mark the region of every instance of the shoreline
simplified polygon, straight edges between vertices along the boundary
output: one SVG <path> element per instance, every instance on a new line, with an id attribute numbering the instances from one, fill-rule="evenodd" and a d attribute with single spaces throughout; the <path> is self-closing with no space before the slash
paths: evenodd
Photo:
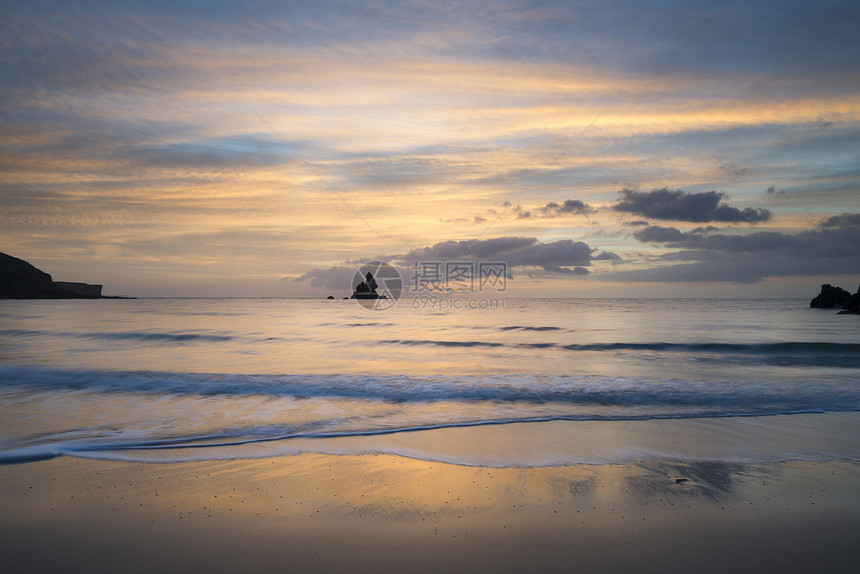
<path id="1" fill-rule="evenodd" d="M 761 572 L 852 571 L 860 557 L 860 465 L 858 461 L 743 463 L 650 459 L 622 464 L 490 468 L 421 461 L 393 455 L 330 455 L 310 453 L 272 458 L 176 463 L 135 463 L 60 457 L 46 461 L 0 466 L 3 518 L 0 522 L 0 547 L 7 572 L 51 572 L 69 568 L 91 572 L 283 571 L 422 572 L 683 572 Z"/>
<path id="2" fill-rule="evenodd" d="M 192 463 L 210 460 L 248 460 L 314 453 L 337 456 L 390 455 L 423 461 L 485 468 L 530 467 L 556 467 L 582 465 L 618 465 L 641 460 L 718 461 L 741 464 L 793 461 L 857 460 L 860 452 L 860 411 L 834 411 L 821 413 L 777 414 L 768 415 L 614 420 L 548 420 L 475 422 L 443 424 L 438 426 L 358 431 L 297 433 L 293 435 L 239 435 L 209 439 L 174 437 L 164 442 L 127 439 L 114 449 L 110 440 L 100 443 L 88 437 L 77 442 L 66 438 L 23 445 L 19 448 L 0 451 L 0 464 L 35 462 L 65 455 L 74 457 L 134 463 Z M 31 426 L 30 433 L 39 432 Z"/>

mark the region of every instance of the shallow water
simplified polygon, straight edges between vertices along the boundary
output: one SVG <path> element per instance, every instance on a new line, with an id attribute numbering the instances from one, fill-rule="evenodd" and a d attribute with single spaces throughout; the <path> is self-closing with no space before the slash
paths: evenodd
<path id="1" fill-rule="evenodd" d="M 532 299 L 497 300 L 493 305 L 468 300 L 404 301 L 385 311 L 371 311 L 350 300 L 248 299 L 144 299 L 80 301 L 2 301 L 0 320 L 0 460 L 20 462 L 64 454 L 135 460 L 190 460 L 287 454 L 300 451 L 391 452 L 468 464 L 484 464 L 493 441 L 512 442 L 495 464 L 513 465 L 616 462 L 644 456 L 789 460 L 795 458 L 859 458 L 860 448 L 854 440 L 828 441 L 828 435 L 860 436 L 857 415 L 808 419 L 807 413 L 860 413 L 860 324 L 855 317 L 810 309 L 804 300 Z M 657 432 L 651 421 L 676 421 L 673 432 L 690 439 L 635 448 L 636 432 Z M 576 432 L 594 437 L 621 436 L 603 450 L 574 448 Z M 730 449 L 711 448 L 702 424 L 725 430 Z M 744 420 L 758 440 L 733 440 L 740 416 Z M 794 427 L 810 440 L 776 440 Z M 630 432 L 630 420 L 648 423 Z M 449 427 L 459 438 L 451 444 Z"/>

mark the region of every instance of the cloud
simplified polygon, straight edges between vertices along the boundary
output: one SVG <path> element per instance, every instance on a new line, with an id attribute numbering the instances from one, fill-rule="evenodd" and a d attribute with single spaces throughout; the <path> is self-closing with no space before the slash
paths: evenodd
<path id="1" fill-rule="evenodd" d="M 684 232 L 672 227 L 651 226 L 633 234 L 639 241 L 657 243 L 667 243 L 670 247 L 712 250 L 727 252 L 750 252 L 771 251 L 787 247 L 795 247 L 801 244 L 799 233 L 794 235 L 775 232 L 759 232 L 746 235 L 729 235 L 725 234 L 707 235 L 698 230 Z"/>
<path id="2" fill-rule="evenodd" d="M 523 209 L 521 205 L 515 205 L 514 210 L 517 214 L 517 219 L 524 219 L 532 217 L 532 212 Z"/>
<path id="3" fill-rule="evenodd" d="M 860 213 L 856 214 L 843 213 L 837 216 L 833 216 L 821 222 L 820 227 L 825 229 L 830 228 L 853 227 L 860 227 Z"/>
<path id="4" fill-rule="evenodd" d="M 550 202 L 540 209 L 541 213 L 547 217 L 556 217 L 571 214 L 588 214 L 594 212 L 593 208 L 583 201 L 579 200 L 568 199 L 561 204 L 554 202 Z"/>
<path id="5" fill-rule="evenodd" d="M 584 242 L 567 239 L 547 243 L 543 243 L 532 237 L 503 237 L 484 240 L 447 241 L 391 257 L 392 260 L 408 265 L 416 261 L 448 261 L 465 260 L 498 261 L 505 262 L 510 267 L 538 267 L 559 272 L 584 274 L 574 270 L 558 271 L 563 268 L 590 266 L 594 260 L 616 260 L 620 259 L 616 254 L 609 252 L 595 254 L 595 250 Z"/>
<path id="6" fill-rule="evenodd" d="M 479 224 L 487 222 L 486 218 L 479 216 L 475 216 L 472 218 L 457 218 L 439 219 L 440 222 L 445 223 L 468 224 Z"/>
<path id="7" fill-rule="evenodd" d="M 825 114 L 820 114 L 816 122 L 816 126 L 823 128 L 829 127 L 833 125 L 834 121 Z"/>
<path id="8" fill-rule="evenodd" d="M 622 260 L 617 254 L 605 251 L 600 252 L 583 242 L 566 239 L 544 243 L 533 237 L 502 237 L 460 241 L 448 240 L 401 254 L 377 257 L 396 265 L 401 271 L 401 275 L 406 277 L 416 262 L 430 263 L 437 262 L 469 262 L 490 263 L 497 262 L 506 264 L 508 276 L 512 277 L 511 270 L 515 268 L 539 267 L 546 271 L 574 276 L 582 276 L 590 274 L 588 267 L 595 261 L 610 261 L 614 264 Z M 335 266 L 327 269 L 321 268 L 314 269 L 297 278 L 295 282 L 308 282 L 312 287 L 342 288 L 348 286 L 356 267 Z"/>
<path id="9" fill-rule="evenodd" d="M 774 186 L 771 186 L 766 189 L 766 193 L 769 195 L 783 195 L 787 192 L 783 189 L 778 189 Z"/>
<path id="10" fill-rule="evenodd" d="M 612 207 L 616 211 L 632 213 L 653 219 L 681 221 L 700 222 L 758 223 L 770 220 L 771 212 L 765 209 L 746 208 L 742 210 L 728 205 L 723 201 L 726 196 L 724 192 L 711 191 L 696 193 L 689 193 L 682 190 L 673 190 L 663 188 L 648 192 L 641 192 L 625 188 L 619 192 L 623 197 Z"/>
<path id="11" fill-rule="evenodd" d="M 551 265 L 545 265 L 544 269 L 548 271 L 553 272 L 565 274 L 580 275 L 588 275 L 592 272 L 586 268 L 578 266 L 573 268 L 568 268 Z"/>
<path id="12" fill-rule="evenodd" d="M 704 235 L 720 230 L 714 226 L 698 227 L 689 232 L 685 233 L 673 227 L 651 226 L 645 228 L 634 232 L 633 236 L 641 242 L 654 243 L 680 243 L 687 239 L 695 237 L 702 239 Z"/>
<path id="13" fill-rule="evenodd" d="M 449 241 L 439 242 L 431 246 L 413 250 L 405 254 L 391 256 L 390 259 L 403 262 L 410 262 L 416 260 L 455 260 L 468 258 L 488 260 L 497 258 L 502 255 L 520 250 L 537 242 L 537 238 L 519 237 L 502 237 L 483 240 L 477 239 L 462 241 Z"/>
<path id="14" fill-rule="evenodd" d="M 685 236 L 681 231 L 673 227 L 649 226 L 644 229 L 634 232 L 633 236 L 640 241 L 644 242 L 663 243 L 675 242 L 682 241 Z"/>
<path id="15" fill-rule="evenodd" d="M 815 256 L 824 257 L 856 254 L 855 246 L 860 243 L 860 214 L 843 214 L 823 220 L 815 229 L 807 230 L 792 234 L 776 232 L 757 232 L 744 235 L 708 234 L 714 227 L 698 228 L 688 232 L 683 232 L 673 227 L 649 226 L 632 234 L 635 238 L 643 242 L 664 243 L 671 247 L 678 248 L 741 253 L 747 253 L 790 249 L 800 251 L 806 256 Z"/>
<path id="16" fill-rule="evenodd" d="M 824 220 L 815 228 L 794 233 L 758 232 L 745 235 L 708 234 L 711 228 L 697 229 L 685 232 L 673 227 L 650 226 L 633 233 L 634 237 L 643 242 L 664 244 L 679 251 L 665 253 L 659 257 L 663 262 L 685 262 L 680 264 L 617 272 L 611 276 L 618 280 L 647 281 L 689 281 L 693 282 L 712 281 L 754 283 L 767 277 L 797 275 L 843 274 L 858 271 L 858 258 L 856 246 L 860 244 L 860 214 L 844 213 Z"/>
<path id="17" fill-rule="evenodd" d="M 311 287 L 333 289 L 344 291 L 349 291 L 353 288 L 352 283 L 357 267 L 336 266 L 328 268 L 316 268 L 293 280 L 295 283 L 308 283 Z"/>
<path id="18" fill-rule="evenodd" d="M 520 205 L 513 206 L 513 210 L 517 215 L 517 219 L 538 218 L 555 218 L 570 215 L 587 215 L 595 211 L 591 206 L 580 200 L 567 199 L 561 204 L 554 202 L 550 202 L 543 206 L 530 210 L 525 209 Z M 506 207 L 510 207 L 510 202 L 506 202 L 502 205 Z"/>

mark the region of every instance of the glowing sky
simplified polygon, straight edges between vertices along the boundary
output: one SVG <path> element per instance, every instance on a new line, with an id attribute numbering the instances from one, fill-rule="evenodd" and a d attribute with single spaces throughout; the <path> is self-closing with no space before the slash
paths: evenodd
<path id="1" fill-rule="evenodd" d="M 268 2 L 13 2 L 1 0 L 0 10 L 0 251 L 25 259 L 60 280 L 103 283 L 107 294 L 250 296 L 346 295 L 356 263 L 380 257 L 406 267 L 414 257 L 508 261 L 512 296 L 813 296 L 824 281 L 855 290 L 860 271 L 860 3 L 844 0 L 704 2 L 696 1 Z"/>

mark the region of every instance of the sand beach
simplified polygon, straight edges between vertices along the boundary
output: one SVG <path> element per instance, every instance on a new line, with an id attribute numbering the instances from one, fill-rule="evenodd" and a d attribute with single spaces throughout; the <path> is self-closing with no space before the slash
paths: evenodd
<path id="1" fill-rule="evenodd" d="M 61 457 L 46 461 L 0 467 L 3 518 L 0 522 L 0 544 L 5 572 L 388 572 L 853 572 L 860 557 L 860 464 L 853 462 L 803 462 L 752 465 L 714 462 L 643 461 L 618 465 L 585 465 L 535 468 L 485 468 L 426 462 L 392 455 L 344 456 L 304 454 L 252 460 L 146 464 Z"/>

